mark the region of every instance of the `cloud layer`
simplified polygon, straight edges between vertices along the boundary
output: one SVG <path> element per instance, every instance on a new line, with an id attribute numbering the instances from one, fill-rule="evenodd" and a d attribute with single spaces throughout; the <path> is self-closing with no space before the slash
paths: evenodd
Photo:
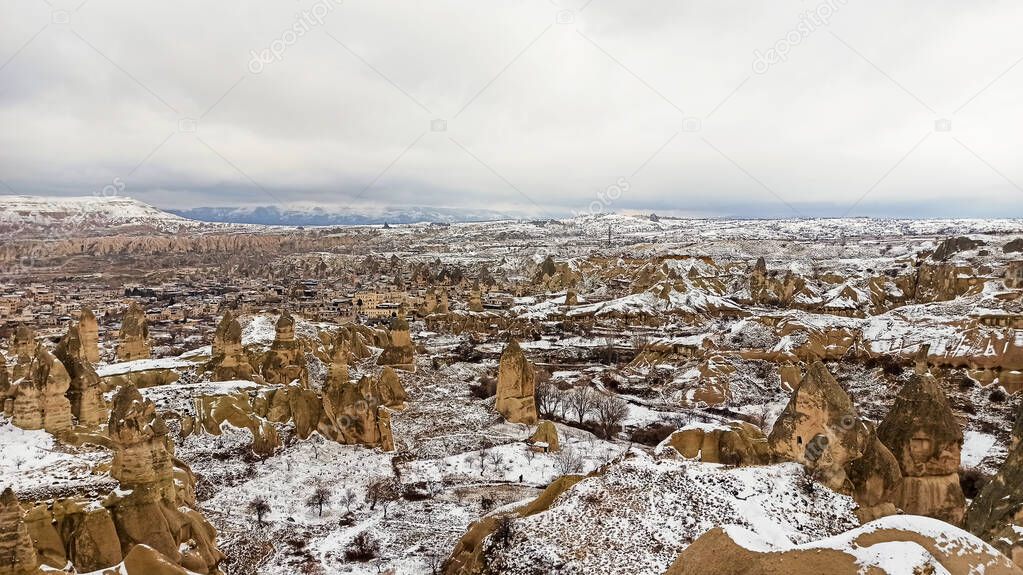
<path id="1" fill-rule="evenodd" d="M 903 3 L 855 0 L 743 2 L 576 0 L 385 2 L 366 0 L 271 2 L 245 0 L 156 2 L 149 0 L 5 0 L 0 12 L 0 193 L 89 195 L 119 180 L 126 194 L 165 208 L 290 203 L 468 206 L 557 215 L 596 209 L 702 215 L 779 216 L 802 215 L 1023 216 L 1023 167 L 1017 156 L 1023 142 L 1023 37 L 1017 33 L 1023 6 L 1014 1 Z"/>

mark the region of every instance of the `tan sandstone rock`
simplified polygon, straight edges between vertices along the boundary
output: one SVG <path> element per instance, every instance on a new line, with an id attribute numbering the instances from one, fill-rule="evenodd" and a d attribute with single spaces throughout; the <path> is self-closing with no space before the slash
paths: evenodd
<path id="1" fill-rule="evenodd" d="M 500 358 L 495 408 L 508 421 L 514 423 L 535 424 L 538 418 L 535 402 L 535 372 L 533 367 L 529 362 L 517 341 L 511 340 L 505 348 Z"/>
<path id="2" fill-rule="evenodd" d="M 392 319 L 389 327 L 387 343 L 377 361 L 377 365 L 384 365 L 408 371 L 414 371 L 414 350 L 407 321 L 402 317 L 397 317 Z"/>
<path id="3" fill-rule="evenodd" d="M 861 420 L 849 397 L 821 361 L 814 361 L 808 368 L 803 379 L 795 390 L 788 404 L 776 422 L 768 438 L 772 450 L 780 459 L 798 462 L 814 472 L 823 483 L 836 490 L 850 492 L 852 487 L 846 475 L 845 465 L 863 455 L 869 436 L 868 430 Z"/>
<path id="4" fill-rule="evenodd" d="M 747 422 L 731 422 L 725 425 L 693 425 L 673 432 L 663 444 L 672 447 L 681 456 L 690 459 L 698 459 L 705 462 L 742 466 L 771 464 L 772 454 L 766 438 L 760 429 Z"/>
<path id="5" fill-rule="evenodd" d="M 37 573 L 39 562 L 37 554 L 24 519 L 25 514 L 18 499 L 10 488 L 6 488 L 0 495 L 0 575 L 25 575 Z"/>
<path id="6" fill-rule="evenodd" d="M 553 422 L 546 420 L 541 420 L 538 425 L 537 428 L 527 441 L 532 446 L 537 447 L 542 451 L 548 453 L 560 452 L 560 444 L 557 429 Z"/>
<path id="7" fill-rule="evenodd" d="M 92 310 L 84 307 L 81 311 L 78 322 L 81 339 L 86 361 L 94 364 L 99 362 L 100 358 L 98 344 L 98 322 Z"/>
<path id="8" fill-rule="evenodd" d="M 71 379 L 67 371 L 58 359 L 40 344 L 36 349 L 29 367 L 27 375 L 13 384 L 12 420 L 15 426 L 31 430 L 44 429 L 50 433 L 57 434 L 70 430 L 72 426 L 71 413 L 71 404 L 65 395 L 70 387 Z"/>
<path id="9" fill-rule="evenodd" d="M 959 524 L 965 512 L 965 499 L 959 483 L 960 452 L 963 441 L 963 432 L 934 377 L 929 374 L 922 375 L 916 374 L 901 389 L 890 411 L 878 428 L 877 435 L 881 442 L 889 448 L 899 463 L 904 479 L 895 496 L 895 504 L 907 513 L 932 517 L 954 524 Z"/>
<path id="10" fill-rule="evenodd" d="M 260 372 L 267 383 L 276 384 L 289 384 L 293 381 L 297 380 L 304 384 L 307 380 L 304 353 L 300 342 L 295 337 L 295 319 L 285 310 L 280 316 L 275 327 L 275 338 L 264 358 Z"/>
<path id="11" fill-rule="evenodd" d="M 89 359 L 82 335 L 80 324 L 72 324 L 56 348 L 55 354 L 64 366 L 71 378 L 69 390 L 67 394 L 71 404 L 71 411 L 79 426 L 90 427 L 98 427 L 106 418 L 105 403 L 102 396 L 103 392 L 100 379 Z"/>
<path id="12" fill-rule="evenodd" d="M 144 311 L 136 302 L 132 302 L 123 314 L 116 349 L 116 356 L 119 361 L 130 361 L 149 358 L 151 353 L 150 348 L 148 326 Z"/>
<path id="13" fill-rule="evenodd" d="M 205 369 L 213 372 L 212 378 L 214 381 L 251 380 L 253 375 L 253 369 L 242 346 L 241 325 L 229 310 L 226 311 L 215 332 L 211 348 L 211 358 Z"/>

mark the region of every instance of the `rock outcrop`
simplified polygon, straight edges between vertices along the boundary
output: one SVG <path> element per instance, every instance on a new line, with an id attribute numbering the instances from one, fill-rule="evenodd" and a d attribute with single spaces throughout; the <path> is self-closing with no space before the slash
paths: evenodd
<path id="1" fill-rule="evenodd" d="M 672 447 L 680 456 L 690 459 L 696 459 L 709 463 L 716 463 L 740 466 L 763 465 L 771 463 L 772 455 L 767 439 L 759 428 L 747 422 L 732 422 L 725 425 L 691 425 L 674 432 L 662 443 L 662 447 Z"/>
<path id="2" fill-rule="evenodd" d="M 875 428 L 868 424 L 869 436 L 863 456 L 848 463 L 846 467 L 847 474 L 853 486 L 852 495 L 858 506 L 855 512 L 859 520 L 863 523 L 886 516 L 898 513 L 894 503 L 896 495 L 901 487 L 903 479 L 899 462 L 891 452 L 877 437 Z"/>
<path id="3" fill-rule="evenodd" d="M 813 361 L 786 407 L 774 425 L 768 439 L 772 452 L 781 459 L 801 463 L 810 470 L 825 484 L 838 491 L 851 492 L 852 488 L 845 471 L 846 464 L 861 457 L 868 444 L 869 433 L 848 396 L 821 361 Z"/>
<path id="4" fill-rule="evenodd" d="M 149 333 L 144 311 L 136 302 L 132 302 L 123 314 L 116 349 L 116 356 L 119 361 L 130 361 L 149 358 L 151 353 L 149 341 Z"/>
<path id="5" fill-rule="evenodd" d="M 18 499 L 10 488 L 6 488 L 0 495 L 0 575 L 25 575 L 38 573 L 39 560 L 33 542 L 24 519 L 25 514 Z"/>
<path id="6" fill-rule="evenodd" d="M 212 372 L 212 380 L 217 381 L 242 380 L 251 380 L 253 375 L 253 369 L 242 346 L 241 329 L 240 324 L 230 311 L 226 311 L 215 331 L 211 349 L 211 358 L 207 365 L 206 369 Z"/>
<path id="7" fill-rule="evenodd" d="M 89 360 L 84 338 L 81 331 L 81 324 L 72 324 L 56 348 L 55 355 L 62 363 L 71 379 L 67 396 L 70 401 L 72 414 L 79 425 L 86 427 L 98 427 L 106 418 L 105 405 L 100 378 Z"/>
<path id="8" fill-rule="evenodd" d="M 508 421 L 514 423 L 535 424 L 538 418 L 535 402 L 535 371 L 516 340 L 511 340 L 505 348 L 500 358 L 496 397 L 496 409 Z"/>
<path id="9" fill-rule="evenodd" d="M 972 502 L 966 514 L 964 524 L 966 529 L 988 542 L 1015 561 L 1019 565 L 1023 565 L 1023 443 L 1017 442 L 1012 448 L 1005 462 L 997 474 L 984 487 Z"/>
<path id="10" fill-rule="evenodd" d="M 11 380 L 15 381 L 23 377 L 27 374 L 36 348 L 35 333 L 28 327 L 23 324 L 19 324 L 16 328 L 9 350 L 9 354 L 13 359 L 12 364 L 9 366 L 11 370 Z"/>
<path id="11" fill-rule="evenodd" d="M 377 365 L 388 366 L 408 371 L 414 371 L 414 349 L 411 339 L 408 322 L 402 317 L 396 317 L 391 320 L 388 332 L 388 341 L 377 361 Z"/>
<path id="12" fill-rule="evenodd" d="M 530 446 L 545 453 L 552 453 L 560 451 L 560 443 L 557 428 L 553 422 L 546 420 L 541 420 L 538 425 L 537 428 L 527 441 Z"/>
<path id="13" fill-rule="evenodd" d="M 796 546 L 775 545 L 756 534 L 740 527 L 715 527 L 701 536 L 681 553 L 664 575 L 854 575 L 892 573 L 923 575 L 929 574 L 968 575 L 1023 575 L 1023 571 L 1004 556 L 972 535 L 950 525 L 931 519 L 917 517 L 905 518 L 894 516 L 876 520 L 841 535 L 820 541 Z"/>
<path id="14" fill-rule="evenodd" d="M 902 484 L 896 492 L 894 504 L 907 513 L 932 517 L 954 524 L 960 524 L 965 510 L 965 500 L 959 481 L 960 452 L 963 441 L 963 433 L 934 377 L 929 374 L 914 374 L 901 389 L 890 411 L 878 428 L 877 436 L 898 460 L 903 476 Z"/>
<path id="15" fill-rule="evenodd" d="M 66 395 L 70 387 L 71 379 L 63 364 L 51 353 L 40 344 L 36 348 L 26 376 L 15 382 L 12 386 L 13 399 L 8 400 L 13 424 L 23 429 L 32 430 L 43 429 L 55 435 L 72 429 L 72 417 L 71 404 Z"/>
<path id="16" fill-rule="evenodd" d="M 115 452 L 110 474 L 120 482 L 120 489 L 110 494 L 103 502 L 113 518 L 121 544 L 123 555 L 128 556 L 134 547 L 141 545 L 152 547 L 174 564 L 198 573 L 214 573 L 224 556 L 215 546 L 216 532 L 195 508 L 194 493 L 195 480 L 190 470 L 173 456 L 173 445 L 168 436 L 168 429 L 152 401 L 145 399 L 133 385 L 120 387 L 114 398 L 108 425 L 108 432 Z"/>
<path id="17" fill-rule="evenodd" d="M 271 455 L 283 445 L 277 430 L 270 421 L 259 415 L 246 391 L 241 390 L 230 394 L 198 397 L 194 399 L 195 409 L 195 416 L 186 416 L 182 418 L 181 432 L 182 436 L 204 433 L 212 435 L 222 435 L 222 425 L 226 423 L 240 429 L 248 429 L 252 435 L 251 451 L 261 457 Z"/>
<path id="18" fill-rule="evenodd" d="M 78 324 L 85 360 L 93 364 L 98 363 L 100 359 L 98 344 L 98 324 L 97 319 L 91 309 L 87 308 L 83 308 L 80 314 Z"/>
<path id="19" fill-rule="evenodd" d="M 321 434 L 337 442 L 348 444 L 358 444 L 380 448 L 385 451 L 393 451 L 394 444 L 391 428 L 391 411 L 403 409 L 407 397 L 394 371 L 386 367 L 379 380 L 366 376 L 357 383 L 334 381 L 326 383 L 322 396 L 322 414 L 318 427 Z"/>
<path id="20" fill-rule="evenodd" d="M 295 337 L 295 319 L 285 310 L 280 316 L 275 327 L 275 338 L 264 358 L 260 372 L 267 383 L 274 384 L 288 384 L 296 380 L 304 384 L 307 379 L 304 354 L 301 343 Z"/>

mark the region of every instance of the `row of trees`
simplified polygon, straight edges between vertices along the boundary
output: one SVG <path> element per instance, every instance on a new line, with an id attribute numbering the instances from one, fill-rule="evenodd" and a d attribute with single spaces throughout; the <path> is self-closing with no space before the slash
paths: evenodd
<path id="1" fill-rule="evenodd" d="M 535 400 L 539 416 L 544 419 L 568 421 L 569 412 L 574 415 L 576 423 L 581 426 L 586 422 L 587 417 L 592 415 L 602 435 L 606 440 L 611 438 L 629 413 L 628 403 L 616 395 L 599 393 L 587 384 L 563 392 L 548 378 L 540 378 L 536 386 Z"/>
<path id="2" fill-rule="evenodd" d="M 365 496 L 365 502 L 369 504 L 369 510 L 375 510 L 378 504 L 382 504 L 386 518 L 387 504 L 400 498 L 400 491 L 398 483 L 394 478 L 382 477 L 373 480 L 368 484 Z M 318 516 L 322 517 L 324 509 L 335 499 L 335 491 L 329 486 L 322 483 L 316 483 L 310 487 L 310 491 L 304 501 L 305 507 L 317 512 Z M 266 498 L 258 495 L 247 504 L 247 510 L 255 516 L 258 524 L 262 524 L 265 516 L 273 510 Z M 359 499 L 357 493 L 350 487 L 337 494 L 337 501 L 346 508 L 347 513 L 352 513 L 355 506 Z"/>

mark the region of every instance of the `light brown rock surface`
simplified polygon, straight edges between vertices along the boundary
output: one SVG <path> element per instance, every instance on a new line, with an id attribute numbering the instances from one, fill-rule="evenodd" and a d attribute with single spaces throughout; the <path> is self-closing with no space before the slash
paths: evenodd
<path id="1" fill-rule="evenodd" d="M 505 348 L 500 358 L 495 408 L 508 421 L 514 423 L 535 424 L 538 418 L 535 402 L 535 371 L 516 340 L 511 340 Z"/>
<path id="2" fill-rule="evenodd" d="M 253 369 L 243 348 L 241 334 L 241 325 L 228 309 L 219 323 L 215 331 L 211 349 L 211 358 L 207 364 L 206 369 L 213 372 L 212 378 L 214 381 L 251 380 L 253 375 Z"/>
<path id="3" fill-rule="evenodd" d="M 6 488 L 0 495 L 0 575 L 25 575 L 37 572 L 39 561 L 33 542 L 24 519 L 25 514 L 18 499 L 10 488 Z"/>
<path id="4" fill-rule="evenodd" d="M 26 376 L 13 383 L 12 418 L 14 425 L 27 430 L 44 429 L 50 433 L 57 434 L 70 430 L 72 426 L 71 404 L 65 395 L 70 387 L 71 379 L 63 364 L 51 353 L 39 344 L 36 348 Z"/>
<path id="5" fill-rule="evenodd" d="M 67 395 L 70 401 L 72 414 L 76 419 L 78 425 L 86 427 L 95 427 L 101 424 L 107 417 L 100 378 L 89 360 L 80 324 L 72 324 L 56 348 L 55 354 L 64 366 L 71 379 Z"/>
<path id="6" fill-rule="evenodd" d="M 92 310 L 88 308 L 83 308 L 80 314 L 78 323 L 81 338 L 86 360 L 93 364 L 98 363 L 100 359 L 98 344 L 98 322 Z"/>
<path id="7" fill-rule="evenodd" d="M 932 517 L 954 524 L 960 524 L 965 510 L 965 500 L 959 481 L 960 453 L 963 441 L 962 430 L 934 377 L 929 374 L 922 375 L 916 374 L 901 389 L 891 409 L 877 430 L 877 437 L 890 450 L 899 463 L 904 479 L 895 496 L 895 505 L 907 513 Z"/>
<path id="8" fill-rule="evenodd" d="M 997 474 L 985 485 L 967 510 L 964 523 L 966 529 L 988 542 L 1015 561 L 1018 565 L 1023 565 L 1023 443 L 1016 443 L 1010 452 L 1005 462 Z"/>
<path id="9" fill-rule="evenodd" d="M 867 445 L 869 433 L 848 396 L 821 361 L 815 361 L 810 366 L 786 407 L 775 423 L 768 438 L 772 451 L 783 460 L 799 462 L 814 472 L 824 484 L 838 491 L 850 492 L 852 487 L 846 475 L 845 468 L 846 464 L 862 456 Z"/>
<path id="10" fill-rule="evenodd" d="M 149 358 L 151 353 L 149 341 L 149 332 L 144 310 L 136 302 L 132 302 L 123 314 L 116 349 L 116 356 L 119 361 L 130 361 Z"/>
<path id="11" fill-rule="evenodd" d="M 541 420 L 533 433 L 528 440 L 529 444 L 542 446 L 544 452 L 552 453 L 560 451 L 560 443 L 557 428 L 553 422 L 546 420 Z"/>
<path id="12" fill-rule="evenodd" d="M 922 517 L 896 516 L 880 519 L 838 536 L 818 542 L 782 548 L 775 547 L 745 529 L 715 527 L 700 537 L 681 553 L 664 575 L 876 575 L 912 573 L 919 575 L 942 573 L 953 575 L 1023 575 L 1022 571 L 1007 558 L 971 535 L 950 525 Z"/>
<path id="13" fill-rule="evenodd" d="M 414 371 L 414 350 L 407 321 L 401 317 L 392 319 L 389 327 L 387 343 L 377 361 L 377 365 L 389 366 L 408 371 Z"/>
<path id="14" fill-rule="evenodd" d="M 742 466 L 755 465 L 765 465 L 771 463 L 772 453 L 766 438 L 760 429 L 746 422 L 732 422 L 725 425 L 700 425 L 692 426 L 676 431 L 665 441 L 665 445 L 672 447 L 681 456 L 690 459 L 698 459 L 705 462 Z"/>
<path id="15" fill-rule="evenodd" d="M 275 338 L 270 348 L 266 353 L 261 367 L 260 372 L 267 383 L 276 384 L 289 384 L 293 381 L 298 380 L 302 383 L 306 382 L 307 376 L 304 354 L 301 343 L 295 338 L 295 319 L 285 310 L 280 316 L 276 324 Z"/>

